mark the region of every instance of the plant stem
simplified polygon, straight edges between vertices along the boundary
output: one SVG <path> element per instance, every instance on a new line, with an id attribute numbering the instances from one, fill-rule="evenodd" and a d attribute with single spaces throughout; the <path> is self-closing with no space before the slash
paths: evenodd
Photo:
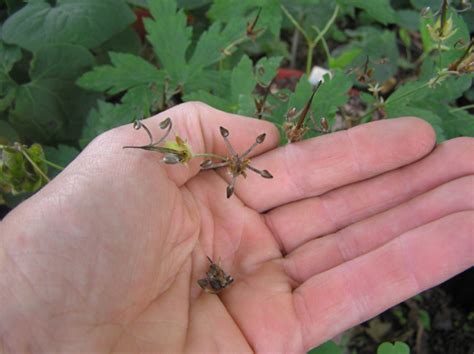
<path id="1" fill-rule="evenodd" d="M 340 8 L 339 5 L 336 5 L 336 6 L 333 13 L 331 17 L 328 21 L 325 26 L 320 32 L 313 42 L 315 46 L 316 46 L 319 41 L 323 38 L 335 21 L 336 19 Z M 317 28 L 318 27 L 314 26 L 312 27 L 316 27 Z"/>
<path id="2" fill-rule="evenodd" d="M 306 74 L 309 78 L 311 72 L 312 66 L 313 56 L 314 46 L 312 43 L 308 43 L 308 51 L 306 65 Z"/>
<path id="3" fill-rule="evenodd" d="M 31 158 L 26 151 L 23 148 L 19 150 L 21 151 L 21 152 L 32 166 L 40 176 L 48 182 L 50 182 L 50 180 L 47 176 L 38 166 Z"/>
<path id="4" fill-rule="evenodd" d="M 305 38 L 308 43 L 312 42 L 311 41 L 311 39 L 307 33 L 299 23 L 291 14 L 286 8 L 284 5 L 281 5 L 281 8 L 284 13 L 292 23 L 301 33 Z"/>
<path id="5" fill-rule="evenodd" d="M 331 58 L 332 58 L 330 53 L 329 48 L 326 41 L 324 37 L 321 37 L 321 41 L 323 48 L 324 51 L 327 59 L 328 64 Z M 318 34 L 322 33 L 320 29 L 316 26 L 314 24 L 313 28 L 318 32 Z"/>
<path id="6" fill-rule="evenodd" d="M 326 34 L 335 21 L 337 17 L 340 8 L 337 4 L 331 17 L 326 24 L 324 28 L 320 32 L 317 27 L 315 28 L 318 34 L 314 39 L 311 38 L 301 25 L 292 15 L 286 8 L 283 4 L 281 8 L 284 13 L 292 23 L 301 33 L 304 37 L 307 43 L 308 51 L 306 63 L 306 73 L 309 77 L 312 67 L 313 57 L 313 52 L 319 41 L 324 40 L 324 35 Z M 327 47 L 327 43 L 324 41 L 323 46 L 329 61 L 330 56 L 329 51 Z"/>
<path id="7" fill-rule="evenodd" d="M 48 160 L 44 159 L 42 159 L 43 162 L 48 165 L 56 169 L 61 171 L 64 170 L 65 167 L 58 165 Z"/>
<path id="8" fill-rule="evenodd" d="M 451 109 L 452 110 L 449 110 L 450 113 L 454 113 L 459 111 L 471 109 L 474 109 L 474 104 L 470 104 L 468 105 L 467 105 Z"/>

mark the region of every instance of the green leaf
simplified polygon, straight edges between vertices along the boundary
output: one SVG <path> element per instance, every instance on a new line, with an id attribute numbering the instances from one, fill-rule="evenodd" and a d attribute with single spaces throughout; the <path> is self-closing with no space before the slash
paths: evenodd
<path id="1" fill-rule="evenodd" d="M 109 53 L 111 59 L 112 65 L 108 65 L 96 67 L 91 71 L 83 75 L 77 82 L 79 86 L 90 90 L 106 92 L 110 94 L 115 94 L 137 86 L 153 84 L 162 87 L 164 80 L 164 72 L 159 70 L 151 64 L 143 59 L 132 54 L 120 53 Z"/>
<path id="2" fill-rule="evenodd" d="M 470 114 L 463 110 L 461 111 L 453 112 L 444 118 L 443 126 L 446 133 L 448 139 L 459 137 L 461 136 L 474 137 L 474 115 Z"/>
<path id="3" fill-rule="evenodd" d="M 13 45 L 9 45 L 0 40 L 0 71 L 4 73 L 9 73 L 15 63 L 19 61 L 22 57 L 21 51 L 19 47 Z"/>
<path id="4" fill-rule="evenodd" d="M 2 120 L 0 120 L 0 145 L 7 145 L 12 144 L 19 141 L 19 137 L 18 135 L 12 126 L 6 122 Z"/>
<path id="5" fill-rule="evenodd" d="M 78 156 L 79 150 L 71 146 L 61 144 L 56 147 L 44 146 L 45 158 L 49 161 L 55 164 L 64 168 L 73 160 Z M 61 172 L 59 170 L 53 167 L 50 167 L 48 176 L 52 178 Z"/>
<path id="6" fill-rule="evenodd" d="M 190 76 L 193 73 L 213 64 L 225 57 L 223 51 L 229 43 L 233 42 L 245 33 L 245 23 L 243 19 L 237 19 L 228 23 L 223 30 L 221 30 L 222 24 L 218 22 L 213 23 L 208 30 L 201 35 L 189 63 Z"/>
<path id="7" fill-rule="evenodd" d="M 72 44 L 52 44 L 41 48 L 41 49 L 36 52 L 31 63 L 30 72 L 30 77 L 33 81 L 40 80 L 44 78 L 52 78 L 68 80 L 73 80 L 75 79 L 89 68 L 92 67 L 95 61 L 93 55 L 85 48 L 81 46 Z"/>
<path id="8" fill-rule="evenodd" d="M 386 101 L 385 106 L 388 107 L 393 105 L 400 106 L 405 106 L 410 102 L 416 100 L 420 100 L 429 95 L 430 90 L 426 82 L 422 81 L 416 81 L 410 82 L 404 84 L 395 90 L 389 97 Z"/>
<path id="9" fill-rule="evenodd" d="M 215 0 L 208 13 L 209 17 L 214 20 L 218 20 L 224 22 L 230 22 L 232 19 L 246 17 L 247 22 L 252 23 L 257 14 L 258 8 L 262 9 L 255 29 L 264 28 L 268 28 L 273 35 L 279 37 L 282 20 L 282 14 L 280 8 L 280 2 L 277 0 Z"/>
<path id="10" fill-rule="evenodd" d="M 154 19 L 145 19 L 144 24 L 148 34 L 147 38 L 151 43 L 158 58 L 162 66 L 175 81 L 179 83 L 184 82 L 188 74 L 188 69 L 186 63 L 186 53 L 191 41 L 192 32 L 192 28 L 186 25 L 187 18 L 183 10 L 177 11 L 176 1 L 172 0 L 149 1 L 149 10 Z"/>
<path id="11" fill-rule="evenodd" d="M 141 40 L 137 32 L 131 27 L 127 27 L 123 32 L 118 33 L 109 39 L 101 45 L 101 49 L 107 52 L 113 52 L 128 53 L 132 54 L 139 55 L 142 48 Z"/>
<path id="12" fill-rule="evenodd" d="M 352 86 L 352 80 L 345 74 L 341 71 L 335 71 L 333 75 L 332 79 L 326 79 L 319 89 L 314 98 L 312 105 L 312 111 L 316 120 L 318 120 L 323 117 L 329 119 L 333 118 L 338 108 L 346 103 L 348 99 L 348 91 Z"/>
<path id="13" fill-rule="evenodd" d="M 95 99 L 94 95 L 88 94 L 76 87 L 72 82 L 58 79 L 42 79 L 20 86 L 17 91 L 14 109 L 10 110 L 9 115 L 9 120 L 21 136 L 30 140 L 45 143 L 51 143 L 59 141 L 69 141 L 77 139 L 88 111 Z"/>
<path id="14" fill-rule="evenodd" d="M 362 49 L 358 48 L 354 48 L 346 50 L 343 53 L 336 58 L 332 57 L 329 58 L 329 68 L 332 69 L 343 69 L 347 68 L 350 64 L 352 64 L 355 59 L 356 58 L 360 56 L 362 52 Z"/>
<path id="15" fill-rule="evenodd" d="M 406 29 L 412 31 L 416 31 L 419 29 L 420 17 L 420 13 L 419 11 L 407 10 L 400 10 L 396 12 L 396 21 L 398 25 L 404 29 Z"/>
<path id="16" fill-rule="evenodd" d="M 183 97 L 184 101 L 198 101 L 203 102 L 217 109 L 224 111 L 229 111 L 229 102 L 225 99 L 202 90 L 198 90 L 186 95 Z"/>
<path id="17" fill-rule="evenodd" d="M 0 112 L 7 110 L 13 102 L 16 94 L 17 83 L 13 80 L 9 74 L 12 69 L 14 64 L 22 58 L 22 54 L 20 48 L 16 46 L 12 46 L 6 44 L 0 40 Z"/>
<path id="18" fill-rule="evenodd" d="M 234 69 L 232 73 L 231 80 L 231 94 L 230 98 L 233 103 L 238 103 L 241 95 L 250 95 L 255 87 L 255 79 L 253 75 L 253 65 L 251 60 L 248 56 L 243 56 L 238 65 Z"/>
<path id="19" fill-rule="evenodd" d="M 398 341 L 393 344 L 388 342 L 383 343 L 379 346 L 377 350 L 377 354 L 410 354 L 410 349 L 407 344 Z"/>
<path id="20" fill-rule="evenodd" d="M 362 67 L 365 63 L 368 56 L 370 61 L 370 66 L 374 71 L 373 78 L 376 82 L 383 83 L 396 73 L 398 69 L 397 66 L 399 55 L 396 36 L 395 32 L 386 30 L 381 31 L 373 27 L 360 27 L 355 30 L 347 30 L 346 33 L 352 37 L 358 38 L 351 41 L 346 50 L 350 48 L 357 48 L 361 49 L 361 54 L 358 58 L 354 59 L 353 67 Z"/>
<path id="21" fill-rule="evenodd" d="M 264 57 L 259 60 L 255 66 L 255 73 L 258 83 L 263 86 L 268 86 L 273 78 L 275 78 L 277 71 L 280 66 L 281 62 L 283 58 L 280 55 L 275 57 Z"/>
<path id="22" fill-rule="evenodd" d="M 321 345 L 316 348 L 314 348 L 307 353 L 309 354 L 342 354 L 343 350 L 336 343 L 332 341 L 329 341 Z"/>
<path id="23" fill-rule="evenodd" d="M 35 82 L 23 85 L 18 88 L 16 97 L 15 108 L 10 111 L 9 119 L 12 124 L 21 135 L 35 141 L 46 142 L 51 141 L 59 132 L 63 128 L 65 111 L 62 109 L 65 103 L 60 93 L 70 88 L 63 81 L 55 79 L 43 79 Z"/>
<path id="24" fill-rule="evenodd" d="M 438 85 L 432 88 L 429 93 L 429 98 L 432 100 L 436 100 L 444 102 L 450 102 L 462 97 L 464 93 L 472 87 L 472 80 L 473 74 L 469 75 L 465 75 L 458 77 L 453 76 L 449 77 L 444 80 Z"/>
<path id="25" fill-rule="evenodd" d="M 373 18 L 377 21 L 383 24 L 394 23 L 396 20 L 396 14 L 390 4 L 389 0 L 345 0 L 341 1 L 344 5 L 350 5 L 364 10 Z"/>
<path id="26" fill-rule="evenodd" d="M 57 43 L 69 43 L 81 45 L 91 49 L 97 47 L 114 35 L 122 31 L 135 20 L 134 14 L 123 0 L 57 0 L 55 7 L 43 0 L 29 1 L 29 3 L 6 20 L 2 29 L 3 40 L 34 52 L 46 44 Z"/>
<path id="27" fill-rule="evenodd" d="M 11 83 L 8 79 L 7 75 L 3 73 L 0 73 L 0 112 L 5 111 L 10 108 L 16 97 L 17 91 L 17 87 L 16 83 Z"/>
<path id="28" fill-rule="evenodd" d="M 129 107 L 134 114 L 130 119 L 133 120 L 138 119 L 142 119 L 148 117 L 160 107 L 164 105 L 163 98 L 163 90 L 149 85 L 141 85 L 128 90 L 126 94 L 122 97 L 121 102 L 125 105 Z"/>
<path id="29" fill-rule="evenodd" d="M 431 324 L 430 317 L 429 313 L 425 310 L 420 310 L 419 313 L 419 318 L 422 324 L 424 329 L 427 331 L 431 330 Z"/>
<path id="30" fill-rule="evenodd" d="M 97 109 L 92 109 L 87 119 L 86 125 L 84 128 L 79 144 L 83 148 L 97 136 L 106 131 L 119 126 L 130 123 L 133 119 L 133 109 L 127 105 L 115 105 L 99 100 Z"/>

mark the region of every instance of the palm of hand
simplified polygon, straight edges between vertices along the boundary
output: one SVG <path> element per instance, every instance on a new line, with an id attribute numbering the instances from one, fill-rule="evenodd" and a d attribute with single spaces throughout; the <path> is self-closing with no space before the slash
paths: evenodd
<path id="1" fill-rule="evenodd" d="M 199 173 L 196 165 L 168 168 L 156 163 L 156 155 L 140 151 L 116 156 L 119 147 L 136 140 L 126 127 L 95 142 L 77 161 L 31 202 L 36 211 L 44 209 L 48 227 L 36 229 L 34 235 L 25 232 L 6 249 L 17 267 L 33 279 L 47 271 L 33 292 L 44 302 L 36 317 L 44 319 L 44 337 L 67 347 L 91 351 L 144 352 L 178 352 L 182 351 L 221 352 L 302 352 L 396 303 L 472 265 L 472 254 L 466 244 L 473 244 L 465 198 L 442 204 L 437 200 L 470 182 L 461 177 L 473 172 L 473 166 L 461 166 L 430 175 L 450 154 L 455 154 L 473 142 L 457 142 L 402 170 L 396 169 L 422 158 L 432 148 L 433 136 L 428 127 L 418 121 L 408 120 L 398 123 L 384 122 L 354 131 L 351 138 L 342 133 L 272 151 L 255 159 L 256 164 L 271 171 L 276 179 L 269 181 L 253 176 L 237 182 L 236 196 L 226 201 L 224 173 L 211 171 Z M 224 120 L 231 133 L 235 132 L 236 150 L 244 149 L 251 139 L 268 127 L 257 121 L 245 124 L 235 117 L 200 107 L 210 114 L 209 122 Z M 209 266 L 205 256 L 222 259 L 222 268 L 236 279 L 234 283 L 218 295 L 207 294 L 200 289 L 196 281 L 204 276 Z M 11 250 L 26 239 L 34 250 L 27 257 Z M 203 138 L 214 152 L 223 150 L 215 138 L 207 136 Z M 18 208 L 9 219 L 31 217 L 31 210 Z M 459 235 L 446 246 L 450 225 L 456 225 Z M 443 266 L 432 263 L 432 258 L 441 254 L 444 260 Z M 267 140 L 274 146 L 278 138 L 274 131 Z M 432 247 L 422 249 L 429 233 Z M 204 148 L 202 140 L 197 139 L 190 145 Z M 391 128 L 400 124 L 405 126 L 398 131 Z M 62 186 L 59 199 L 55 185 Z M 38 234 L 45 235 L 45 240 L 37 241 Z M 419 207 L 428 204 L 434 206 L 426 210 Z"/>

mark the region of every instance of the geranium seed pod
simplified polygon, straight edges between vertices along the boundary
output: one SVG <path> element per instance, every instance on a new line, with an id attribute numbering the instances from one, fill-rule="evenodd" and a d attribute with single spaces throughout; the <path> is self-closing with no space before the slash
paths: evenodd
<path id="1" fill-rule="evenodd" d="M 291 108 L 287 113 L 287 116 L 291 118 L 295 116 L 297 112 L 296 107 Z"/>
<path id="2" fill-rule="evenodd" d="M 227 186 L 226 194 L 227 198 L 230 198 L 232 195 L 234 191 L 234 187 L 232 185 L 228 185 L 230 186 Z"/>
<path id="3" fill-rule="evenodd" d="M 321 127 L 322 127 L 324 131 L 328 131 L 329 129 L 329 125 L 328 120 L 324 117 L 323 116 L 320 120 Z"/>
<path id="4" fill-rule="evenodd" d="M 212 160 L 208 159 L 207 159 L 203 161 L 200 165 L 201 168 L 210 168 L 213 164 Z"/>
<path id="5" fill-rule="evenodd" d="M 262 170 L 260 174 L 261 174 L 262 177 L 267 178 L 273 178 L 273 176 L 271 174 L 268 170 Z"/>
<path id="6" fill-rule="evenodd" d="M 166 153 L 162 159 L 163 162 L 167 164 L 176 164 L 180 162 L 180 158 L 176 154 L 170 153 Z"/>
<path id="7" fill-rule="evenodd" d="M 169 127 L 171 124 L 171 118 L 167 117 L 169 118 L 167 118 L 161 122 L 160 123 L 159 125 L 161 129 L 165 129 Z"/>
<path id="8" fill-rule="evenodd" d="M 142 126 L 141 121 L 139 120 L 135 120 L 133 124 L 133 128 L 137 130 L 139 130 Z"/>
<path id="9" fill-rule="evenodd" d="M 266 135 L 266 133 L 264 133 L 262 134 L 258 136 L 257 135 L 256 142 L 258 144 L 260 144 L 264 142 Z"/>
<path id="10" fill-rule="evenodd" d="M 431 10 L 429 6 L 427 7 L 425 7 L 421 9 L 420 14 L 421 17 L 424 17 L 428 15 L 430 11 Z"/>
<path id="11" fill-rule="evenodd" d="M 220 127 L 220 134 L 225 138 L 229 136 L 229 132 L 226 128 L 222 127 Z"/>

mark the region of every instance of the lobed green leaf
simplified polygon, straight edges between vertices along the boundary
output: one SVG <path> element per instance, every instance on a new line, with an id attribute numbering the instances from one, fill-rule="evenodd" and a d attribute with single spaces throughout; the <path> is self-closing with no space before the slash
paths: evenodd
<path id="1" fill-rule="evenodd" d="M 91 49 L 97 47 L 117 33 L 122 31 L 135 20 L 134 14 L 123 0 L 57 0 L 54 6 L 43 0 L 30 1 L 30 2 L 6 20 L 2 29 L 2 37 L 5 42 L 17 45 L 34 52 L 47 44 L 58 43 L 68 43 L 81 45 Z"/>
<path id="2" fill-rule="evenodd" d="M 83 75 L 76 83 L 81 87 L 90 90 L 115 94 L 142 85 L 156 85 L 161 87 L 164 82 L 164 72 L 159 70 L 149 62 L 135 55 L 126 53 L 109 53 L 112 65 L 108 65 L 96 67 L 91 71 Z"/>

